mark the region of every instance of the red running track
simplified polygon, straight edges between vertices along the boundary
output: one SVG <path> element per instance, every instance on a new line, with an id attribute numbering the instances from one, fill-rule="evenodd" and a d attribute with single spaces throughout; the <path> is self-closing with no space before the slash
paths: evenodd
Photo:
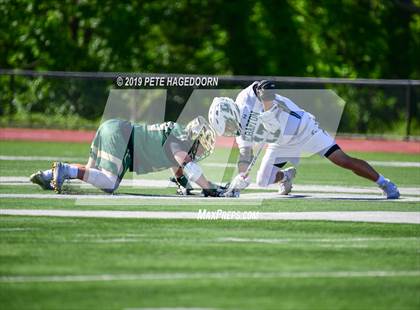
<path id="1" fill-rule="evenodd" d="M 0 140 L 23 140 L 36 141 L 59 142 L 91 142 L 95 134 L 94 131 L 59 130 L 43 129 L 2 128 L 0 128 Z M 412 141 L 382 140 L 350 139 L 346 138 L 337 138 L 337 143 L 346 151 L 375 152 L 405 153 L 420 154 L 420 142 Z M 233 143 L 233 138 L 218 137 L 217 146 L 226 147 L 230 147 Z"/>

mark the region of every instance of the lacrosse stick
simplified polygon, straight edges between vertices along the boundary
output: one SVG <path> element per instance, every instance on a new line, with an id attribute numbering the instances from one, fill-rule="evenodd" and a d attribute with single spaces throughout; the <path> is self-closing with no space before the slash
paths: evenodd
<path id="1" fill-rule="evenodd" d="M 244 178 L 248 177 L 248 176 L 256 162 L 260 154 L 264 148 L 265 144 L 266 143 L 262 142 L 257 146 L 257 150 L 251 162 L 244 173 Z M 229 184 L 229 186 L 227 190 L 224 195 L 227 196 L 228 196 L 236 189 L 234 188 L 233 188 L 232 184 Z"/>

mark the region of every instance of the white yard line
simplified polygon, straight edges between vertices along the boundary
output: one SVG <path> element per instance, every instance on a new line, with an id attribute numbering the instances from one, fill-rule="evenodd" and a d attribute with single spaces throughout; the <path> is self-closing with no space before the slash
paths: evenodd
<path id="1" fill-rule="evenodd" d="M 401 277 L 416 277 L 420 276 L 420 270 L 370 270 L 366 271 L 331 271 L 321 272 L 317 271 L 299 272 L 237 272 L 179 273 L 164 273 L 160 274 L 154 273 L 132 274 L 108 274 L 86 275 L 61 275 L 17 276 L 0 276 L 0 283 L 25 283 L 60 282 L 98 282 L 121 281 L 152 281 L 156 280 L 160 281 L 167 280 L 212 279 L 219 279 L 223 280 L 234 279 L 257 279 L 280 278 L 302 279 L 315 278 L 366 278 Z"/>
<path id="2" fill-rule="evenodd" d="M 0 160 L 9 161 L 62 161 L 78 163 L 83 162 L 87 162 L 87 158 L 77 157 L 70 157 L 36 156 L 24 156 L 4 155 L 0 155 Z M 385 167 L 409 167 L 420 168 L 420 162 L 400 161 L 369 161 L 370 165 Z M 205 162 L 202 166 L 223 168 L 228 167 L 236 167 L 236 164 L 227 163 L 223 163 Z M 327 160 L 312 160 L 310 161 L 305 161 L 304 165 L 305 164 L 316 164 L 316 165 L 324 163 L 329 164 Z"/>
<path id="3" fill-rule="evenodd" d="M 309 192 L 311 191 L 303 192 L 294 191 L 288 195 L 279 195 L 275 192 L 243 193 L 238 199 L 262 199 L 260 200 L 269 199 L 284 199 L 301 199 L 342 200 L 372 201 L 393 202 L 397 201 L 400 202 L 420 202 L 420 196 L 403 196 L 396 200 L 388 200 L 383 196 L 379 193 L 370 193 L 358 194 L 350 192 L 351 193 L 338 193 L 326 191 L 324 192 Z"/>
<path id="4" fill-rule="evenodd" d="M 61 161 L 77 163 L 82 162 L 87 162 L 87 156 L 86 158 L 76 157 L 61 157 L 41 156 L 16 156 L 0 155 L 0 160 L 9 161 Z"/>
<path id="5" fill-rule="evenodd" d="M 39 230 L 36 228 L 0 228 L 0 232 L 4 232 L 13 231 L 13 232 L 20 231 L 28 231 Z"/>
<path id="6" fill-rule="evenodd" d="M 368 222 L 383 223 L 393 223 L 420 224 L 420 212 L 404 212 L 382 211 L 352 211 L 334 212 L 327 211 L 323 212 L 256 212 L 256 216 L 248 219 L 241 217 L 231 217 L 232 220 L 310 220 L 333 221 Z M 189 212 L 181 211 L 177 212 L 167 211 L 107 211 L 57 210 L 16 209 L 0 209 L 0 215 L 35 216 L 62 217 L 99 218 L 121 218 L 144 219 L 181 219 L 212 220 L 210 219 L 203 219 L 201 212 Z"/>
<path id="7" fill-rule="evenodd" d="M 262 204 L 263 199 L 257 198 L 224 198 L 193 196 L 178 196 L 174 195 L 156 196 L 128 195 L 114 195 L 72 194 L 20 194 L 0 194 L 0 199 L 5 198 L 34 199 L 55 199 L 60 200 L 64 199 L 69 200 L 75 200 L 76 205 L 102 206 L 109 205 L 158 205 L 177 206 L 190 205 L 213 206 L 217 202 L 224 205 L 240 205 L 244 206 L 249 205 L 253 206 Z"/>
<path id="8" fill-rule="evenodd" d="M 420 197 L 404 196 L 397 200 L 388 200 L 378 194 L 374 195 L 366 194 L 341 194 L 311 193 L 299 194 L 279 195 L 275 192 L 261 192 L 257 193 L 247 193 L 241 194 L 239 198 L 223 198 L 195 196 L 182 196 L 170 195 L 154 196 L 127 194 L 117 194 L 113 195 L 101 194 L 57 194 L 53 193 L 49 194 L 0 194 L 0 198 L 39 199 L 75 200 L 77 205 L 129 205 L 159 205 L 164 204 L 173 206 L 178 205 L 214 205 L 216 202 L 221 205 L 251 205 L 260 204 L 265 200 L 293 200 L 297 199 L 314 200 L 367 201 L 378 201 L 386 203 L 403 202 L 420 202 Z"/>
<path id="9" fill-rule="evenodd" d="M 248 238 L 226 237 L 216 239 L 216 241 L 224 242 L 243 243 L 260 243 L 275 244 L 294 243 L 292 244 L 301 243 L 323 243 L 327 244 L 336 243 L 342 244 L 353 243 L 382 242 L 405 242 L 410 241 L 419 242 L 420 238 L 413 237 L 379 238 L 324 238 L 320 239 L 314 238 L 283 238 Z"/>
<path id="10" fill-rule="evenodd" d="M 315 184 L 311 185 L 299 184 L 293 184 L 293 193 L 306 193 L 310 192 L 335 193 L 344 193 L 371 194 L 380 195 L 381 191 L 375 186 L 369 187 L 361 187 L 343 186 L 327 185 Z M 173 183 L 167 180 L 129 179 L 123 179 L 120 185 L 122 187 L 138 187 L 157 188 L 176 187 Z M 38 186 L 29 181 L 28 177 L 16 176 L 12 176 L 8 177 L 0 177 L 0 185 L 29 185 Z M 420 196 L 420 187 L 401 187 L 399 188 L 401 195 L 409 195 Z M 278 185 L 273 185 L 267 188 L 258 187 L 256 183 L 251 183 L 248 189 L 257 189 L 270 191 L 278 189 Z M 92 186 L 77 180 L 71 180 L 69 184 L 78 185 L 88 188 L 92 188 Z"/>
<path id="11" fill-rule="evenodd" d="M 380 161 L 372 160 L 367 162 L 374 167 L 388 167 L 415 168 L 420 168 L 420 162 L 410 161 Z M 302 165 L 331 165 L 331 164 L 328 160 L 322 159 L 315 159 L 309 160 L 303 159 Z"/>
<path id="12" fill-rule="evenodd" d="M 236 243 L 249 243 L 272 244 L 286 244 L 289 246 L 302 246 L 302 244 L 311 244 L 312 246 L 345 248 L 352 247 L 368 247 L 373 245 L 386 243 L 388 245 L 392 244 L 395 245 L 400 246 L 402 242 L 413 242 L 417 245 L 420 240 L 420 238 L 402 237 L 398 238 L 338 238 L 333 239 L 299 238 L 278 239 L 264 238 L 248 238 L 226 237 L 211 240 L 211 242 Z M 86 237 L 73 239 L 68 242 L 85 243 L 103 243 L 107 244 L 114 243 L 138 243 L 150 241 L 150 238 L 142 237 L 144 238 L 124 236 L 104 238 L 96 236 L 90 236 Z"/>
<path id="13" fill-rule="evenodd" d="M 120 238 L 116 238 L 112 239 L 101 239 L 91 240 L 87 240 L 87 242 L 92 243 L 103 243 L 107 244 L 114 243 L 137 243 L 141 240 L 140 239 L 136 239 Z M 78 243 L 82 242 L 86 242 L 86 240 L 79 240 L 77 241 Z"/>
<path id="14" fill-rule="evenodd" d="M 389 167 L 407 167 L 420 168 L 420 162 L 409 162 L 391 161 L 368 161 L 369 163 L 370 164 L 374 166 Z"/>

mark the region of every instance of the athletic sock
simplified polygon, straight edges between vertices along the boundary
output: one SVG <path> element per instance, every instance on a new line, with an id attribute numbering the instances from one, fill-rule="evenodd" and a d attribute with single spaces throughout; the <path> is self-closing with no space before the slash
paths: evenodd
<path id="1" fill-rule="evenodd" d="M 376 182 L 378 186 L 380 186 L 385 185 L 383 184 L 387 181 L 386 180 L 383 175 L 379 174 L 379 176 Z"/>
<path id="2" fill-rule="evenodd" d="M 187 188 L 187 187 L 189 183 L 188 179 L 183 175 L 180 177 L 179 177 L 176 179 L 181 186 L 185 188 Z"/>
<path id="3" fill-rule="evenodd" d="M 46 180 L 47 179 L 49 182 L 52 178 L 52 170 L 50 169 L 48 170 L 46 170 L 42 172 L 42 173 Z"/>
<path id="4" fill-rule="evenodd" d="M 68 174 L 70 175 L 68 175 L 70 179 L 74 179 L 77 178 L 78 172 L 78 167 L 76 166 L 71 165 L 67 165 L 68 167 Z"/>

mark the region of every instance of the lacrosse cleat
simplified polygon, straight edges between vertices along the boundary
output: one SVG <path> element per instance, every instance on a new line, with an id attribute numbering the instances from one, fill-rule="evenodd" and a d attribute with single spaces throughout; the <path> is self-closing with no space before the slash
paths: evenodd
<path id="1" fill-rule="evenodd" d="M 292 188 L 292 182 L 296 175 L 296 168 L 292 167 L 291 167 L 284 170 L 280 170 L 284 173 L 284 179 L 283 181 L 279 183 L 279 189 L 278 193 L 281 195 L 287 195 L 291 192 Z"/>
<path id="2" fill-rule="evenodd" d="M 386 195 L 387 199 L 397 199 L 401 196 L 400 195 L 399 191 L 396 185 L 388 179 L 385 179 L 385 182 L 381 185 L 379 186 L 382 190 L 385 197 Z"/>
<path id="3" fill-rule="evenodd" d="M 35 184 L 39 185 L 43 190 L 53 190 L 53 188 L 51 185 L 51 180 L 48 180 L 45 176 L 42 171 L 38 171 L 30 176 L 30 181 Z"/>
<path id="4" fill-rule="evenodd" d="M 69 167 L 68 165 L 61 162 L 54 162 L 52 168 L 52 184 L 53 188 L 56 193 L 61 193 L 62 186 L 64 182 L 64 180 L 69 178 Z"/>

